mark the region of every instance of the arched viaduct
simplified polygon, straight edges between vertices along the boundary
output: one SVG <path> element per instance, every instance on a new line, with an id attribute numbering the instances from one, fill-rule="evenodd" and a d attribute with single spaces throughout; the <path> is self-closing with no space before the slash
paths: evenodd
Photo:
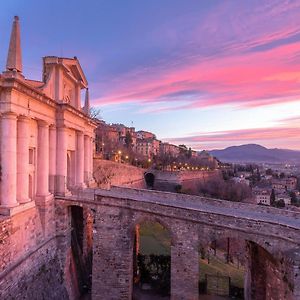
<path id="1" fill-rule="evenodd" d="M 56 199 L 58 224 L 61 231 L 62 240 L 66 240 L 68 223 L 66 211 L 69 206 L 80 206 L 91 213 L 94 219 L 93 232 L 92 299 L 132 299 L 133 254 L 135 226 L 146 220 L 158 221 L 170 231 L 172 237 L 171 246 L 171 299 L 198 299 L 199 259 L 198 252 L 200 247 L 204 247 L 218 239 L 228 237 L 246 241 L 247 249 L 247 258 L 245 288 L 245 299 L 251 300 L 270 299 L 300 299 L 300 213 L 246 204 L 171 193 L 114 187 L 110 190 L 100 190 L 76 196 Z"/>

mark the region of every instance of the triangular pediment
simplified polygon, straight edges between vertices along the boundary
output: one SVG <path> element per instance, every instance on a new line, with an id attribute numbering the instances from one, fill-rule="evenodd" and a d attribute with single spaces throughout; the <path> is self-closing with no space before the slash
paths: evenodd
<path id="1" fill-rule="evenodd" d="M 62 64 L 63 62 L 63 64 L 67 69 L 72 77 L 73 77 L 77 80 L 82 82 L 82 83 L 85 88 L 88 84 L 87 81 L 80 64 L 77 58 L 71 59 L 67 58 L 63 58 Z"/>

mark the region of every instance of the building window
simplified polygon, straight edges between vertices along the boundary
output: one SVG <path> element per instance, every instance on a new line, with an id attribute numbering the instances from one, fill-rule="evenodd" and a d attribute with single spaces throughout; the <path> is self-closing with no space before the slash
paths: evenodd
<path id="1" fill-rule="evenodd" d="M 31 148 L 29 150 L 29 164 L 34 164 L 34 150 L 35 149 Z"/>

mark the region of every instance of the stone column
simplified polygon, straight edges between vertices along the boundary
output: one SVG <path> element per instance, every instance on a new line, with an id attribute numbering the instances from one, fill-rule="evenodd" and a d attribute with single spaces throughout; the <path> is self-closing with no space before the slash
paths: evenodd
<path id="1" fill-rule="evenodd" d="M 53 195 L 55 191 L 55 185 L 56 165 L 56 127 L 53 125 L 52 124 L 49 128 L 49 190 Z"/>
<path id="2" fill-rule="evenodd" d="M 77 134 L 76 156 L 76 185 L 79 187 L 83 187 L 84 185 L 84 163 L 86 152 L 85 154 L 84 140 L 84 136 L 83 132 L 78 131 Z"/>
<path id="3" fill-rule="evenodd" d="M 87 185 L 89 184 L 89 180 L 90 180 L 89 176 L 90 172 L 90 137 L 86 135 L 84 137 L 84 154 L 85 152 L 84 159 L 84 180 Z"/>
<path id="4" fill-rule="evenodd" d="M 29 196 L 29 119 L 24 116 L 19 116 L 17 123 L 17 201 L 20 203 L 25 203 L 30 201 Z"/>
<path id="5" fill-rule="evenodd" d="M 63 127 L 59 127 L 58 129 L 57 127 L 57 149 L 56 170 L 56 193 L 59 195 L 64 195 L 67 191 L 67 186 L 66 188 L 67 180 L 67 128 Z"/>
<path id="6" fill-rule="evenodd" d="M 17 145 L 17 114 L 10 112 L 1 115 L 1 137 L 0 141 L 1 159 L 1 206 L 10 208 L 18 205 L 16 198 L 17 167 L 17 155 L 16 151 Z"/>
<path id="7" fill-rule="evenodd" d="M 43 121 L 38 121 L 38 133 L 37 156 L 37 195 L 38 197 L 43 196 L 48 196 L 49 194 L 49 127 L 47 123 Z"/>
<path id="8" fill-rule="evenodd" d="M 94 143 L 93 138 L 90 138 L 90 176 L 89 174 L 90 181 L 93 181 L 94 177 L 93 179 L 93 164 L 94 148 Z"/>
<path id="9" fill-rule="evenodd" d="M 198 300 L 199 296 L 198 286 L 199 276 L 199 264 L 198 241 L 198 236 L 197 231 L 187 227 L 189 226 L 183 223 L 178 227 L 177 234 L 177 238 L 173 243 L 171 247 L 171 299 L 174 300 L 180 299 Z"/>

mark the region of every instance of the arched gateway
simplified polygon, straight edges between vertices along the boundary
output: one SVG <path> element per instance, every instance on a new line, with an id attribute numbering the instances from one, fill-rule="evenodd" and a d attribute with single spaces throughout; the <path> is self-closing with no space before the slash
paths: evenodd
<path id="1" fill-rule="evenodd" d="M 113 188 L 109 190 L 97 190 L 94 199 L 82 201 L 81 205 L 93 207 L 95 214 L 93 243 L 92 299 L 132 299 L 133 282 L 132 278 L 133 270 L 134 234 L 136 225 L 143 220 L 153 220 L 162 224 L 168 229 L 171 235 L 171 299 L 198 299 L 199 261 L 199 246 L 209 245 L 215 241 L 224 238 L 228 238 L 246 241 L 245 299 L 300 299 L 300 218 L 298 213 L 246 204 L 204 198 L 179 194 L 123 188 Z M 62 205 L 81 202 L 76 200 L 65 200 L 57 200 L 57 204 Z"/>

